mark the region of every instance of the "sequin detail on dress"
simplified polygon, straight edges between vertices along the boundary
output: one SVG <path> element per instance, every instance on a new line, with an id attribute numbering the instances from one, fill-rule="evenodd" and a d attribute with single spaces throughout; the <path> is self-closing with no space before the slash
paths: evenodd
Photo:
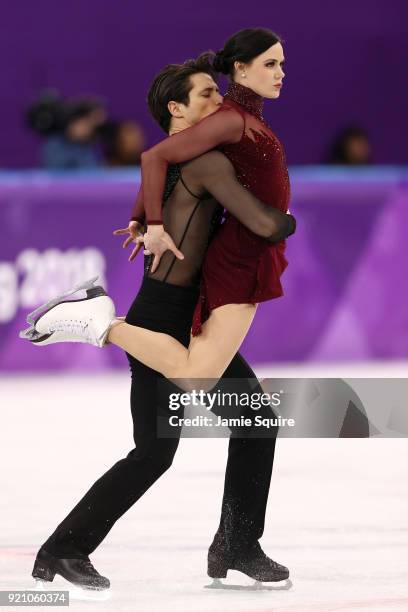
<path id="1" fill-rule="evenodd" d="M 251 89 L 234 82 L 231 82 L 227 91 L 224 97 L 224 100 L 232 100 L 241 106 L 253 115 L 263 121 L 263 114 L 262 116 L 264 100 L 261 96 L 257 94 Z"/>

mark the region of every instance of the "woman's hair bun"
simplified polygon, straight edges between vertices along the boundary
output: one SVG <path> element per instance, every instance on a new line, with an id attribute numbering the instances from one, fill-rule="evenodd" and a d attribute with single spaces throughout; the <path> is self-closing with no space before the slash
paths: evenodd
<path id="1" fill-rule="evenodd" d="M 241 30 L 230 37 L 225 43 L 223 49 L 216 52 L 213 64 L 214 68 L 218 73 L 222 73 L 233 77 L 235 70 L 235 62 L 237 61 L 245 64 L 249 63 L 268 49 L 277 43 L 283 43 L 282 39 L 271 30 L 264 28 L 250 28 Z"/>
<path id="2" fill-rule="evenodd" d="M 227 74 L 230 72 L 230 68 L 229 63 L 226 57 L 224 49 L 223 49 L 216 52 L 213 62 L 213 66 L 214 68 L 218 73 Z"/>

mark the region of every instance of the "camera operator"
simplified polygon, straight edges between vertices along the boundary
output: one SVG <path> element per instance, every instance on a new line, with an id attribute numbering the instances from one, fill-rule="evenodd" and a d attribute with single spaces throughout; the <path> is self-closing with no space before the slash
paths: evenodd
<path id="1" fill-rule="evenodd" d="M 40 97 L 29 109 L 27 113 L 27 120 L 30 127 L 43 137 L 42 150 L 41 154 L 43 167 L 49 169 L 75 169 L 96 167 L 101 165 L 102 161 L 96 145 L 96 139 L 99 128 L 106 120 L 106 111 L 101 101 L 93 98 L 77 98 L 66 100 L 61 99 L 56 92 L 43 92 Z"/>

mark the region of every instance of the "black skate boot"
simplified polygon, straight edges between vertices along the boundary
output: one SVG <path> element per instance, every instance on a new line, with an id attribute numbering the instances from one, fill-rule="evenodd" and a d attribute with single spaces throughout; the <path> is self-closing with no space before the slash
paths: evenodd
<path id="1" fill-rule="evenodd" d="M 38 589 L 44 588 L 46 583 L 52 582 L 56 574 L 61 576 L 74 585 L 88 591 L 105 591 L 109 589 L 110 585 L 110 581 L 105 577 L 101 576 L 93 566 L 88 557 L 80 558 L 66 558 L 60 559 L 55 557 L 48 553 L 45 549 L 41 548 L 38 553 L 33 568 L 32 575 L 36 581 Z"/>
<path id="2" fill-rule="evenodd" d="M 251 550 L 244 556 L 237 556 L 233 559 L 229 558 L 223 554 L 221 550 L 215 551 L 210 549 L 208 555 L 208 575 L 215 580 L 210 587 L 215 588 L 249 588 L 232 585 L 226 585 L 221 582 L 220 578 L 226 578 L 228 570 L 236 570 L 254 579 L 255 583 L 250 588 L 254 589 L 265 588 L 276 590 L 287 590 L 293 585 L 289 579 L 289 570 L 284 566 L 270 559 L 263 551 L 258 541 Z M 283 584 L 276 587 L 263 587 L 262 582 L 283 582 Z"/>

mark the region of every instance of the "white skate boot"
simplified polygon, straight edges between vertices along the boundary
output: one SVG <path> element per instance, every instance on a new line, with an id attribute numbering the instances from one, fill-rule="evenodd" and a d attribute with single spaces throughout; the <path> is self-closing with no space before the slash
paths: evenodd
<path id="1" fill-rule="evenodd" d="M 111 325 L 116 321 L 114 303 L 102 287 L 94 284 L 98 277 L 94 277 L 88 281 L 77 285 L 70 290 L 41 306 L 27 316 L 27 322 L 31 324 L 29 328 L 20 332 L 19 336 L 38 346 L 46 345 L 59 342 L 76 342 L 89 343 L 99 347 L 104 346 Z M 86 298 L 71 300 L 64 300 L 69 296 L 86 290 Z"/>

